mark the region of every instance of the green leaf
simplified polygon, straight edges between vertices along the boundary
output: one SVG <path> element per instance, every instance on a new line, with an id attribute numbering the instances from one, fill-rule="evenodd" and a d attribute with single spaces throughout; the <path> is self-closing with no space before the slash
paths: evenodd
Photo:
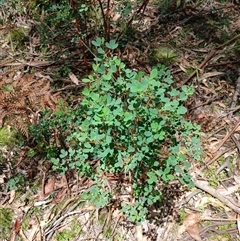
<path id="1" fill-rule="evenodd" d="M 175 97 L 173 96 L 178 96 L 180 93 L 181 92 L 176 89 L 173 89 L 169 92 L 167 93 L 171 95 L 169 96 Z"/>
<path id="2" fill-rule="evenodd" d="M 161 130 L 163 131 L 159 131 L 161 132 L 156 134 L 155 133 L 154 138 L 159 140 L 160 141 L 164 140 L 165 136 L 165 131 Z"/>
<path id="3" fill-rule="evenodd" d="M 155 161 L 153 165 L 154 167 L 158 167 L 159 166 L 159 162 L 157 161 Z"/>
<path id="4" fill-rule="evenodd" d="M 108 42 L 105 44 L 107 48 L 111 49 L 112 50 L 116 49 L 118 46 L 118 45 L 115 40 L 110 40 L 110 42 Z"/>
<path id="5" fill-rule="evenodd" d="M 97 47 L 101 46 L 102 44 L 102 39 L 101 38 L 97 38 L 97 39 L 92 41 L 92 44 Z"/>
<path id="6" fill-rule="evenodd" d="M 191 167 L 191 163 L 188 162 L 184 162 L 183 164 L 185 169 L 189 169 Z"/>
<path id="7" fill-rule="evenodd" d="M 65 158 L 68 154 L 68 152 L 67 151 L 62 149 L 61 152 L 60 156 L 59 154 L 60 158 L 64 159 L 62 158 Z"/>
<path id="8" fill-rule="evenodd" d="M 185 173 L 184 172 L 180 166 L 178 164 L 175 168 L 175 172 L 181 174 Z"/>
<path id="9" fill-rule="evenodd" d="M 93 101 L 97 102 L 99 99 L 100 95 L 97 93 L 91 92 L 89 96 L 90 96 Z"/>
<path id="10" fill-rule="evenodd" d="M 103 61 L 102 60 L 101 58 L 97 57 L 96 58 L 95 56 L 94 61 L 99 62 Z"/>
<path id="11" fill-rule="evenodd" d="M 111 80 L 112 78 L 112 74 L 109 72 L 108 74 L 104 74 L 103 77 L 104 80 Z"/>
<path id="12" fill-rule="evenodd" d="M 157 131 L 159 126 L 157 122 L 152 122 L 151 125 L 152 131 L 156 132 Z"/>
<path id="13" fill-rule="evenodd" d="M 178 107 L 177 111 L 177 115 L 182 115 L 186 114 L 187 110 L 184 106 L 179 106 L 181 107 Z"/>
<path id="14" fill-rule="evenodd" d="M 87 142 L 85 142 L 84 145 L 84 147 L 89 148 L 91 148 L 91 144 Z"/>
<path id="15" fill-rule="evenodd" d="M 106 144 L 110 144 L 112 141 L 112 137 L 109 135 L 107 135 L 106 138 L 105 142 L 106 140 Z"/>
<path id="16" fill-rule="evenodd" d="M 193 87 L 189 87 L 185 85 L 184 84 L 181 88 L 183 92 L 187 94 L 187 95 L 191 95 L 195 92 L 194 91 Z"/>
<path id="17" fill-rule="evenodd" d="M 88 83 L 92 81 L 91 80 L 87 78 L 83 78 L 81 81 L 84 83 Z"/>
<path id="18" fill-rule="evenodd" d="M 84 90 L 82 92 L 83 95 L 87 97 L 88 95 L 89 97 L 90 91 L 88 88 L 84 88 Z"/>
<path id="19" fill-rule="evenodd" d="M 150 184 L 158 183 L 157 182 L 158 179 L 157 176 L 154 172 L 148 172 L 147 175 L 149 178 L 148 180 L 147 178 L 147 182 Z"/>
<path id="20" fill-rule="evenodd" d="M 152 136 L 152 132 L 148 131 L 145 131 L 144 134 L 147 138 L 148 137 Z"/>
<path id="21" fill-rule="evenodd" d="M 98 72 L 97 71 L 99 67 L 99 64 L 97 64 L 93 63 L 92 66 L 94 72 Z"/>
<path id="22" fill-rule="evenodd" d="M 168 174 L 167 177 L 168 181 L 172 181 L 176 178 L 171 174 Z"/>
<path id="23" fill-rule="evenodd" d="M 52 161 L 53 165 L 58 166 L 60 162 L 60 159 L 58 158 L 51 158 L 51 163 Z"/>
<path id="24" fill-rule="evenodd" d="M 102 48 L 98 48 L 97 50 L 99 54 L 105 54 L 105 52 Z"/>
<path id="25" fill-rule="evenodd" d="M 158 74 L 158 70 L 157 69 L 153 69 L 150 73 L 150 78 L 152 79 L 156 78 Z"/>
<path id="26" fill-rule="evenodd" d="M 124 115 L 124 121 L 126 122 L 131 121 L 134 117 L 132 113 L 130 112 L 125 112 Z"/>
<path id="27" fill-rule="evenodd" d="M 99 158 L 104 158 L 110 154 L 114 153 L 112 152 L 114 151 L 110 148 L 106 148 L 105 150 L 99 153 Z"/>
<path id="28" fill-rule="evenodd" d="M 181 92 L 179 96 L 179 100 L 184 101 L 185 101 L 189 98 L 188 97 L 184 92 Z"/>

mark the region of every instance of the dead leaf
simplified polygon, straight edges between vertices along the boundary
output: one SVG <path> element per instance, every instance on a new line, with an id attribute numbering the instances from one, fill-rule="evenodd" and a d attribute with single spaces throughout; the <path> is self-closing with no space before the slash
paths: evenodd
<path id="1" fill-rule="evenodd" d="M 202 240 L 200 236 L 199 235 L 199 228 L 198 223 L 194 223 L 196 224 L 190 226 L 186 228 L 186 230 L 191 237 L 193 238 L 197 241 L 201 241 Z"/>
<path id="2" fill-rule="evenodd" d="M 112 18 L 113 21 L 115 22 L 119 20 L 121 16 L 119 13 L 115 13 L 113 17 Z"/>
<path id="3" fill-rule="evenodd" d="M 14 231 L 17 235 L 19 233 L 21 226 L 23 215 L 23 213 L 20 213 L 16 219 L 15 222 L 14 227 Z"/>
<path id="4" fill-rule="evenodd" d="M 38 223 L 36 219 L 31 219 L 28 223 L 28 229 L 26 230 L 24 230 L 24 234 L 22 229 L 20 230 L 20 234 L 19 234 L 23 240 L 24 241 L 30 241 L 37 240 L 41 240 L 41 231 Z"/>
<path id="5" fill-rule="evenodd" d="M 0 176 L 0 184 L 6 183 L 5 182 L 5 178 L 6 178 L 5 174 L 1 175 Z"/>
<path id="6" fill-rule="evenodd" d="M 223 108 L 227 108 L 227 107 L 224 103 L 217 101 L 216 100 L 215 104 L 218 105 Z"/>
<path id="7" fill-rule="evenodd" d="M 191 213 L 189 214 L 188 214 L 184 220 L 182 225 L 179 228 L 178 232 L 178 236 L 179 238 L 181 234 L 188 230 L 190 230 L 188 229 L 192 227 L 196 228 L 195 227 L 194 225 L 201 221 L 199 214 L 197 213 Z M 195 233 L 197 233 L 197 230 L 195 230 Z M 190 232 L 189 234 L 191 235 Z"/>
<path id="8" fill-rule="evenodd" d="M 44 187 L 44 191 L 42 186 L 42 189 L 38 196 L 38 201 L 41 201 L 45 199 L 50 193 L 54 191 L 55 181 L 55 179 L 50 179 L 50 180 Z M 44 184 L 44 179 L 43 182 Z"/>
<path id="9" fill-rule="evenodd" d="M 143 236 L 143 232 L 142 227 L 141 225 L 137 225 L 136 227 L 137 237 L 137 241 L 147 241 L 147 237 Z"/>
<path id="10" fill-rule="evenodd" d="M 238 213 L 237 215 L 237 224 L 238 232 L 240 235 L 240 215 Z"/>
<path id="11" fill-rule="evenodd" d="M 49 195 L 50 193 L 54 191 L 55 181 L 54 177 L 53 179 L 49 179 L 51 180 L 45 185 L 44 189 L 45 195 Z"/>
<path id="12" fill-rule="evenodd" d="M 9 204 L 11 204 L 15 198 L 16 191 L 15 190 L 11 190 L 10 193 L 10 197 Z"/>
<path id="13" fill-rule="evenodd" d="M 16 219 L 14 224 L 12 233 L 11 234 L 10 241 L 15 241 L 19 238 L 17 237 L 21 228 L 22 219 L 23 217 L 23 213 L 21 212 Z"/>
<path id="14" fill-rule="evenodd" d="M 71 72 L 69 73 L 69 77 L 74 84 L 79 85 L 79 81 L 75 75 Z"/>

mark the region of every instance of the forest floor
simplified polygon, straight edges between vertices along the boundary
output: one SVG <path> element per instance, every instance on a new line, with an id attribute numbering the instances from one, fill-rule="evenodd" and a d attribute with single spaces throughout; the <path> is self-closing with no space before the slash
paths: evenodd
<path id="1" fill-rule="evenodd" d="M 74 171 L 62 176 L 48 170 L 42 158 L 31 153 L 31 142 L 28 138 L 28 122 L 23 120 L 35 121 L 36 115 L 44 108 L 55 109 L 59 98 L 71 99 L 72 103 L 79 101 L 75 91 L 82 88 L 81 82 L 76 76 L 83 76 L 86 71 L 85 61 L 79 59 L 80 49 L 62 51 L 63 46 L 51 44 L 51 52 L 46 51 L 31 26 L 35 24 L 34 20 L 20 12 L 12 12 L 12 17 L 4 6 L 0 8 L 1 15 L 0 30 L 0 109 L 0 151 L 0 240 L 24 240 L 28 241 L 39 240 L 54 240 L 58 241 L 69 240 L 154 240 L 161 241 L 240 240 L 240 132 L 239 101 L 238 97 L 240 90 L 240 6 L 232 2 L 220 2 L 207 0 L 195 5 L 172 9 L 164 13 L 158 10 L 155 5 L 149 4 L 140 19 L 133 23 L 142 26 L 127 36 L 127 43 L 117 55 L 131 68 L 148 72 L 156 62 L 164 64 L 169 68 L 174 79 L 175 86 L 192 85 L 196 91 L 185 104 L 188 110 L 186 118 L 201 125 L 203 154 L 200 162 L 192 164 L 191 173 L 195 185 L 193 189 L 179 193 L 178 187 L 173 186 L 163 194 L 173 201 L 162 205 L 166 215 L 159 221 L 146 221 L 140 226 L 126 220 L 118 208 L 110 206 L 100 210 L 83 200 L 80 194 L 89 189 L 89 184 L 83 182 Z M 60 58 L 52 60 L 57 53 Z M 19 28 L 22 32 L 19 37 Z"/>

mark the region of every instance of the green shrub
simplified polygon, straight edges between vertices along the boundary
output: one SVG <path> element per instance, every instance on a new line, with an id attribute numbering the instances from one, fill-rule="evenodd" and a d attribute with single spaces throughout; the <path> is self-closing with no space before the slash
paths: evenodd
<path id="1" fill-rule="evenodd" d="M 106 174 L 111 173 L 124 176 L 132 190 L 132 203 L 122 203 L 122 209 L 128 216 L 131 221 L 142 222 L 146 216 L 147 207 L 161 200 L 161 190 L 157 187 L 161 183 L 167 183 L 173 180 L 178 180 L 183 184 L 192 185 L 191 179 L 188 170 L 191 165 L 189 160 L 198 160 L 201 153 L 199 145 L 199 127 L 183 119 L 187 109 L 182 105 L 193 92 L 191 87 L 183 86 L 180 91 L 172 87 L 173 81 L 169 71 L 162 65 L 153 68 L 149 74 L 142 72 L 137 72 L 127 68 L 123 62 L 115 56 L 108 58 L 102 46 L 103 40 L 98 39 L 92 43 L 98 48 L 101 57 L 95 58 L 96 62 L 93 66 L 93 73 L 82 81 L 90 84 L 82 92 L 82 100 L 76 108 L 61 114 L 52 115 L 52 119 L 42 120 L 47 128 L 47 123 L 53 127 L 55 121 L 58 130 L 64 137 L 65 143 L 58 156 L 52 157 L 53 168 L 61 173 L 65 173 L 69 169 L 75 169 L 84 176 L 95 181 L 89 193 L 84 196 L 100 208 L 108 204 L 113 194 L 107 187 Z M 113 40 L 104 45 L 111 50 L 118 46 Z"/>

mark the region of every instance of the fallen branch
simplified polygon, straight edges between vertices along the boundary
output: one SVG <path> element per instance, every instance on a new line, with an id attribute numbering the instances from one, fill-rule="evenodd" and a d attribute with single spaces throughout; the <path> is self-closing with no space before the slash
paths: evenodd
<path id="1" fill-rule="evenodd" d="M 240 124 L 240 121 L 238 121 L 235 125 L 233 129 L 228 133 L 226 135 L 222 140 L 218 146 L 218 147 L 215 148 L 213 152 L 214 153 L 216 153 L 223 145 L 231 136 L 238 128 Z"/>
<path id="2" fill-rule="evenodd" d="M 232 100 L 232 102 L 230 107 L 231 109 L 235 108 L 238 100 L 238 98 L 240 91 L 240 77 L 239 75 L 236 83 L 236 87 Z M 231 112 L 228 116 L 228 118 L 232 119 L 230 118 L 232 118 L 232 114 Z M 238 74 L 240 75 L 240 73 Z"/>
<path id="3" fill-rule="evenodd" d="M 197 69 L 192 72 L 188 77 L 188 78 L 181 82 L 179 88 L 183 85 L 185 84 L 192 78 L 196 75 L 197 71 L 203 68 L 208 62 L 208 61 L 212 59 L 213 57 L 218 51 L 239 38 L 240 38 L 240 34 L 237 35 L 223 44 L 217 47 L 213 50 L 210 53 L 202 62 L 197 68 Z"/>
<path id="4" fill-rule="evenodd" d="M 194 183 L 196 187 L 206 192 L 216 198 L 227 206 L 234 211 L 239 214 L 240 214 L 240 202 L 239 204 L 233 201 L 233 200 L 222 195 L 217 191 L 211 187 L 207 185 L 207 183 L 206 181 L 202 181 L 195 179 L 193 179 L 193 183 Z"/>
<path id="5" fill-rule="evenodd" d="M 231 147 L 227 149 L 216 154 L 211 160 L 206 163 L 205 164 L 205 165 L 200 169 L 202 173 L 205 169 L 206 168 L 219 158 L 226 153 L 235 149 L 235 145 L 234 147 Z"/>

